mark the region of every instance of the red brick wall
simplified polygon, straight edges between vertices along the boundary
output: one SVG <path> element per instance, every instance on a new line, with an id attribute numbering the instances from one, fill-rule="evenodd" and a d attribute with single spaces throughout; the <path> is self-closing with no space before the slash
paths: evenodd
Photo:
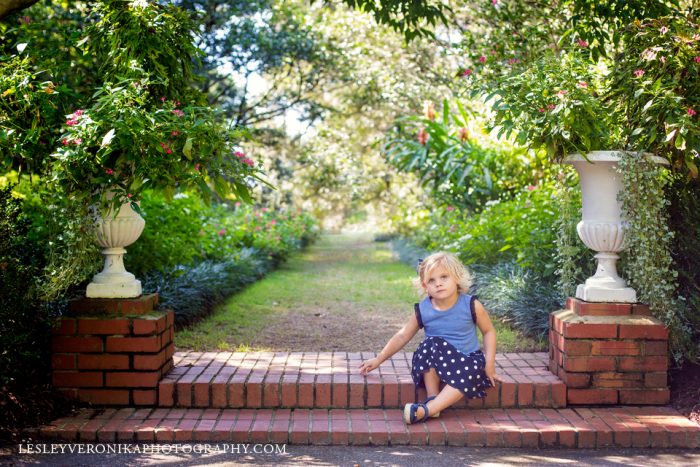
<path id="1" fill-rule="evenodd" d="M 99 405 L 156 405 L 158 396 L 158 381 L 173 367 L 174 342 L 174 312 L 154 310 L 158 296 L 153 294 L 134 299 L 82 299 L 71 303 L 69 316 L 62 317 L 53 331 L 52 344 L 53 383 L 56 388 L 74 398 Z"/>
<path id="2" fill-rule="evenodd" d="M 670 396 L 667 383 L 668 355 L 668 331 L 662 323 L 651 316 L 648 307 L 638 304 L 590 303 L 571 298 L 567 302 L 567 309 L 550 314 L 550 370 L 561 378 L 567 386 L 567 403 L 571 405 L 600 404 L 667 404 Z"/>

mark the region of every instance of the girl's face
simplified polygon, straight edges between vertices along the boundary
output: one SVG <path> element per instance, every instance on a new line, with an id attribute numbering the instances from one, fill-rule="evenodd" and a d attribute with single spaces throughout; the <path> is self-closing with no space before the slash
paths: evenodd
<path id="1" fill-rule="evenodd" d="M 444 266 L 437 266 L 428 271 L 423 279 L 423 286 L 428 294 L 432 297 L 441 300 L 447 299 L 452 297 L 458 293 L 458 286 L 457 282 L 450 272 Z"/>

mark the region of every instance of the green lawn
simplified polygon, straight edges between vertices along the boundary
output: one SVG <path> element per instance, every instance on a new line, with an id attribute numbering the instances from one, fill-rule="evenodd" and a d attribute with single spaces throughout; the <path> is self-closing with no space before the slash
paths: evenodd
<path id="1" fill-rule="evenodd" d="M 341 350 L 378 352 L 392 335 L 399 329 L 413 311 L 413 304 L 418 297 L 411 284 L 416 272 L 412 268 L 393 259 L 388 244 L 372 242 L 369 235 L 324 235 L 315 245 L 293 257 L 279 269 L 243 291 L 231 297 L 208 318 L 188 329 L 176 332 L 176 348 L 206 351 L 235 350 L 315 350 L 320 351 Z M 544 348 L 543 344 L 524 337 L 497 322 L 498 352 L 511 352 L 540 350 Z M 404 349 L 413 350 L 422 337 L 419 333 Z"/>

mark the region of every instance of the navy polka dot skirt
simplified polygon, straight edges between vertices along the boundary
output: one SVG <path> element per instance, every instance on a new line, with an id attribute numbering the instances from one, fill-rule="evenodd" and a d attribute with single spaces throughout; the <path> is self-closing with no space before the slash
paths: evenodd
<path id="1" fill-rule="evenodd" d="M 492 386 L 484 371 L 486 363 L 485 357 L 480 349 L 467 355 L 459 351 L 444 339 L 439 337 L 427 337 L 418 347 L 413 355 L 412 364 L 412 376 L 414 383 L 417 387 L 425 387 L 423 373 L 434 367 L 442 382 L 459 390 L 467 398 L 483 398 L 487 395 L 484 390 Z"/>

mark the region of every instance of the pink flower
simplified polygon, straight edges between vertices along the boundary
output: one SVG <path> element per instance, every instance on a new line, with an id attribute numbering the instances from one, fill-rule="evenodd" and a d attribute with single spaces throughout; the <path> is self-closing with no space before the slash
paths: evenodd
<path id="1" fill-rule="evenodd" d="M 233 153 L 235 154 L 234 155 L 239 158 L 244 158 L 245 156 L 245 154 L 243 152 L 237 151 Z"/>
<path id="2" fill-rule="evenodd" d="M 68 119 L 65 124 L 68 126 L 73 126 L 78 124 L 78 121 L 75 119 Z"/>
<path id="3" fill-rule="evenodd" d="M 132 198 L 133 195 L 130 193 L 128 195 L 127 193 L 127 198 Z"/>
<path id="4" fill-rule="evenodd" d="M 165 102 L 166 98 L 163 96 L 160 98 L 161 102 Z"/>
<path id="5" fill-rule="evenodd" d="M 581 39 L 578 39 L 577 42 L 578 45 L 583 48 L 587 48 L 589 45 L 590 44 L 586 41 Z"/>
<path id="6" fill-rule="evenodd" d="M 556 93 L 560 96 L 563 96 L 567 94 L 569 92 L 565 90 L 561 90 Z"/>
<path id="7" fill-rule="evenodd" d="M 692 108 L 688 108 L 687 113 L 688 115 L 692 117 L 696 115 L 698 113 Z"/>
<path id="8" fill-rule="evenodd" d="M 492 0 L 492 4 L 495 5 L 498 3 L 498 0 Z"/>
<path id="9" fill-rule="evenodd" d="M 274 225 L 272 226 L 276 225 L 277 221 L 274 219 L 270 221 L 270 225 Z"/>
<path id="10" fill-rule="evenodd" d="M 483 55 L 481 55 L 478 60 L 479 60 L 480 63 L 485 63 L 487 61 L 487 57 Z"/>
<path id="11" fill-rule="evenodd" d="M 638 69 L 633 72 L 634 76 L 638 78 L 642 77 L 645 73 L 645 71 L 641 69 Z"/>
<path id="12" fill-rule="evenodd" d="M 452 206 L 449 206 L 445 209 L 449 212 L 451 212 L 455 210 L 456 209 Z"/>
<path id="13" fill-rule="evenodd" d="M 256 231 L 260 231 L 262 230 L 261 226 L 257 226 L 256 229 Z"/>
<path id="14" fill-rule="evenodd" d="M 61 143 L 64 145 L 68 145 L 70 144 L 68 140 L 69 139 L 65 139 L 65 138 L 61 140 Z"/>
<path id="15" fill-rule="evenodd" d="M 241 206 L 241 202 L 236 202 L 235 204 L 235 208 L 236 206 L 237 208 Z"/>
<path id="16" fill-rule="evenodd" d="M 553 104 L 549 104 L 548 106 L 547 104 L 547 108 L 551 110 L 555 109 L 557 107 Z"/>
<path id="17" fill-rule="evenodd" d="M 84 111 L 83 109 L 78 109 L 71 115 L 75 118 L 79 117 L 83 115 Z"/>
<path id="18" fill-rule="evenodd" d="M 468 76 L 472 74 L 472 70 L 470 69 L 465 69 L 462 73 L 463 76 Z"/>
<path id="19" fill-rule="evenodd" d="M 696 56 L 694 59 L 694 60 L 696 63 L 700 63 L 700 56 Z"/>
<path id="20" fill-rule="evenodd" d="M 166 148 L 165 151 L 166 154 L 172 154 L 172 150 L 170 148 Z"/>
<path id="21" fill-rule="evenodd" d="M 243 160 L 242 158 L 242 162 L 247 165 L 251 167 L 255 166 L 254 165 L 254 161 L 248 158 L 244 158 Z"/>
<path id="22" fill-rule="evenodd" d="M 666 62 L 666 57 L 664 56 L 662 56 L 658 59 L 662 62 L 661 63 L 665 64 Z"/>
<path id="23" fill-rule="evenodd" d="M 226 234 L 226 230 L 222 228 L 223 229 L 221 229 L 216 233 L 220 236 L 224 236 Z"/>
<path id="24" fill-rule="evenodd" d="M 268 208 L 264 207 L 262 207 L 261 210 L 261 212 L 266 213 L 264 212 L 268 212 Z"/>
<path id="25" fill-rule="evenodd" d="M 469 133 L 467 128 L 465 127 L 460 127 L 458 131 L 458 136 L 459 140 L 463 142 L 467 141 L 469 137 Z"/>
<path id="26" fill-rule="evenodd" d="M 511 58 L 507 61 L 509 65 L 511 65 L 516 64 L 520 62 L 520 60 L 516 58 Z"/>
<path id="27" fill-rule="evenodd" d="M 195 164 L 194 168 L 196 171 L 200 171 L 201 169 L 201 164 L 197 163 L 198 164 Z"/>
<path id="28" fill-rule="evenodd" d="M 542 113 L 546 112 L 546 109 L 544 108 L 540 108 L 539 107 L 538 112 Z"/>
<path id="29" fill-rule="evenodd" d="M 173 111 L 172 109 L 172 113 L 178 116 L 178 117 L 182 117 L 184 116 L 184 112 L 183 111 L 178 109 L 174 109 Z"/>
<path id="30" fill-rule="evenodd" d="M 588 86 L 588 84 L 587 83 L 583 81 L 579 81 L 578 84 L 579 87 L 582 88 L 587 88 Z"/>
<path id="31" fill-rule="evenodd" d="M 23 24 L 30 24 L 31 22 L 31 18 L 28 16 L 22 16 L 24 17 L 20 17 L 18 21 Z"/>
<path id="32" fill-rule="evenodd" d="M 527 187 L 529 191 L 532 191 L 536 189 L 537 187 L 533 185 L 530 185 Z"/>
<path id="33" fill-rule="evenodd" d="M 417 137 L 418 143 L 425 146 L 426 145 L 429 138 L 429 135 L 425 129 L 426 128 L 421 128 L 418 133 Z"/>
<path id="34" fill-rule="evenodd" d="M 661 34 L 666 34 L 668 32 L 668 28 L 666 26 L 662 26 L 660 30 Z"/>
<path id="35" fill-rule="evenodd" d="M 109 168 L 105 169 L 105 171 L 108 175 L 112 175 L 114 173 L 113 169 Z"/>
<path id="36" fill-rule="evenodd" d="M 174 107 L 179 107 L 181 105 L 180 101 L 175 101 L 174 105 L 176 106 Z"/>
<path id="37" fill-rule="evenodd" d="M 180 133 L 177 131 L 172 131 L 171 134 L 171 136 L 175 137 L 179 136 Z"/>
<path id="38" fill-rule="evenodd" d="M 75 145 L 79 145 L 82 144 L 83 140 L 80 138 L 78 138 L 73 141 L 74 146 Z"/>

